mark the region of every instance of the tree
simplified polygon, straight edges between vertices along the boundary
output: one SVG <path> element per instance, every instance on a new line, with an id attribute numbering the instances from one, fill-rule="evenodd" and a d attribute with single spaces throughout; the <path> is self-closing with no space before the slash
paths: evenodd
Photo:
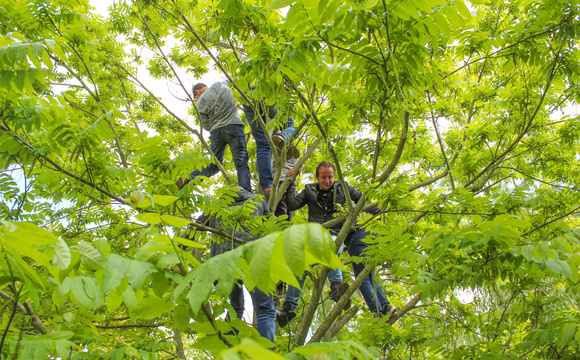
<path id="1" fill-rule="evenodd" d="M 325 358 L 575 358 L 579 349 L 578 272 L 580 235 L 576 228 L 578 210 L 578 114 L 574 114 L 579 96 L 578 2 L 566 1 L 388 1 L 384 0 L 258 1 L 135 1 L 112 6 L 106 20 L 93 14 L 86 0 L 16 1 L 0 5 L 0 149 L 3 161 L 0 241 L 1 353 L 6 358 L 242 358 Z M 339 266 L 328 233 L 298 213 L 292 224 L 274 218 L 252 225 L 264 230 L 264 238 L 208 260 L 209 237 L 193 219 L 198 212 L 210 212 L 252 223 L 246 215 L 226 210 L 233 163 L 225 158 L 221 176 L 194 181 L 178 191 L 174 180 L 211 161 L 210 147 L 189 121 L 198 121 L 194 103 L 188 119 L 180 117 L 155 89 L 146 87 L 144 75 L 174 83 L 181 88 L 180 98 L 192 98 L 183 71 L 202 76 L 212 65 L 228 81 L 240 103 L 253 104 L 264 98 L 286 110 L 284 116 L 260 121 L 271 130 L 290 113 L 300 123 L 296 141 L 303 155 L 298 165 L 308 182 L 318 161 L 329 159 L 337 165 L 337 177 L 363 191 L 370 204 L 382 207 L 381 216 L 360 215 L 365 203 L 347 204 L 337 244 L 344 239 L 355 219 L 373 229 L 367 271 L 379 264 L 377 276 L 400 311 L 389 320 L 359 310 L 365 306 L 355 293 L 362 279 L 353 280 L 347 293 L 335 306 L 325 299 L 324 280 L 330 266 Z M 280 332 L 273 353 L 251 326 L 234 321 L 238 336 L 228 335 L 231 327 L 222 317 L 235 278 L 269 292 L 279 279 L 289 282 L 306 269 L 310 275 L 298 320 Z M 21 192 L 9 173 L 18 169 L 25 175 L 25 192 Z M 274 209 L 288 183 L 274 189 L 269 204 Z M 353 308 L 342 313 L 342 305 L 353 294 Z M 139 54 L 146 48 L 155 55 L 146 62 Z"/>

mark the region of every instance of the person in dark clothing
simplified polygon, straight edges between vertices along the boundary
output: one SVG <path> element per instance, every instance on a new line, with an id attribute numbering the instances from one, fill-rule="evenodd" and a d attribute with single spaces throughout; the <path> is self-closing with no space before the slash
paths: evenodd
<path id="1" fill-rule="evenodd" d="M 308 205 L 308 218 L 309 222 L 325 223 L 335 218 L 339 213 L 337 205 L 345 206 L 346 201 L 345 190 L 349 193 L 350 197 L 355 203 L 361 199 L 362 193 L 349 185 L 344 189 L 340 182 L 334 180 L 335 168 L 332 163 L 324 161 L 316 167 L 316 176 L 318 183 L 306 184 L 303 191 L 296 195 L 295 186 L 289 188 L 286 199 L 290 211 L 299 209 Z M 363 282 L 360 287 L 360 291 L 370 311 L 380 316 L 391 315 L 397 310 L 389 302 L 379 284 L 374 281 L 371 273 Z M 362 240 L 371 233 L 363 229 L 358 229 L 350 232 L 347 236 L 344 243 L 350 256 L 366 256 L 365 250 L 368 244 Z M 338 234 L 344 223 L 340 222 L 327 229 L 334 235 Z M 353 269 L 356 277 L 366 266 L 361 263 L 353 262 Z M 369 212 L 376 215 L 380 210 L 377 206 Z M 284 305 L 284 310 L 292 307 Z"/>
<path id="2" fill-rule="evenodd" d="M 212 227 L 232 235 L 233 238 L 226 238 L 219 237 L 218 241 L 212 241 L 211 256 L 216 256 L 230 250 L 231 250 L 242 244 L 232 241 L 235 238 L 248 242 L 261 236 L 243 224 L 243 220 L 238 219 L 226 221 L 220 217 L 208 216 L 204 214 L 198 220 L 198 222 L 207 224 Z M 250 293 L 257 319 L 256 330 L 264 337 L 273 342 L 275 334 L 275 312 L 273 298 L 256 287 Z M 229 207 L 250 205 L 252 210 L 250 216 L 265 216 L 271 214 L 268 205 L 261 196 L 258 196 L 241 188 L 235 193 L 234 202 L 229 205 Z M 230 302 L 238 318 L 242 320 L 244 309 L 244 305 L 243 284 L 241 279 L 234 287 L 229 297 Z M 233 228 L 231 224 L 236 224 Z"/>

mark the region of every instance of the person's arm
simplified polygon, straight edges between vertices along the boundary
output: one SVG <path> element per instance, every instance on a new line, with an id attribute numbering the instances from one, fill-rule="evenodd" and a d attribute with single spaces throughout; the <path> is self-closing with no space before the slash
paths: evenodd
<path id="1" fill-rule="evenodd" d="M 209 116 L 217 100 L 217 93 L 213 85 L 212 87 L 209 88 L 202 94 L 197 102 L 197 109 L 201 117 L 200 121 L 203 128 L 207 131 L 209 131 L 211 127 L 209 120 Z"/>
<path id="2" fill-rule="evenodd" d="M 296 184 L 293 180 L 288 187 L 286 193 L 286 199 L 288 206 L 288 210 L 291 211 L 297 210 L 301 208 L 306 205 L 306 193 L 307 192 L 303 191 L 296 195 Z"/>
<path id="3" fill-rule="evenodd" d="M 348 191 L 351 199 L 354 203 L 356 203 L 360 200 L 362 196 L 362 192 L 359 191 L 352 187 L 351 185 L 347 184 Z"/>

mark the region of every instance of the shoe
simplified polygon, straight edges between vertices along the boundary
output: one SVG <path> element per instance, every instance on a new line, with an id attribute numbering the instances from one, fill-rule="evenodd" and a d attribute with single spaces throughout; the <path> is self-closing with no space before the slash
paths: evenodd
<path id="1" fill-rule="evenodd" d="M 381 317 L 389 315 L 389 319 L 396 313 L 398 309 L 388 303 L 384 303 L 386 304 L 383 304 L 382 308 L 379 312 L 379 313 Z"/>
<path id="2" fill-rule="evenodd" d="M 330 288 L 330 297 L 336 302 L 338 302 L 343 294 L 345 293 L 349 286 L 348 283 L 344 282 L 335 281 L 331 283 Z M 351 300 L 349 298 L 347 302 L 345 305 L 344 309 L 346 309 L 350 308 L 351 304 Z"/>
<path id="3" fill-rule="evenodd" d="M 282 135 L 277 134 L 272 137 L 272 141 L 274 145 L 281 149 L 285 148 L 286 141 Z M 294 158 L 299 158 L 300 156 L 300 151 L 296 148 L 294 144 L 291 143 L 288 148 L 287 155 L 287 157 Z"/>
<path id="4" fill-rule="evenodd" d="M 291 310 L 289 311 L 276 309 L 276 321 L 280 328 L 284 328 L 295 316 L 296 318 L 296 314 L 295 312 Z"/>
<path id="5" fill-rule="evenodd" d="M 265 197 L 268 202 L 271 194 L 271 192 L 272 188 L 270 187 L 263 189 L 264 191 Z"/>
<path id="6" fill-rule="evenodd" d="M 185 181 L 183 178 L 179 178 L 176 182 L 176 184 L 178 188 L 178 190 L 181 190 L 184 186 L 188 184 L 190 180 L 189 178 L 185 178 Z"/>

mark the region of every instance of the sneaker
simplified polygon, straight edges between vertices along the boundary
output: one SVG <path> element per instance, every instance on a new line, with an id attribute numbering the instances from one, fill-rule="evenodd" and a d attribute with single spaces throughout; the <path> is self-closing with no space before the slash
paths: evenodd
<path id="1" fill-rule="evenodd" d="M 268 199 L 268 202 L 271 194 L 271 192 L 272 188 L 270 187 L 263 189 L 264 191 L 265 197 L 267 201 Z"/>
<path id="2" fill-rule="evenodd" d="M 335 281 L 331 283 L 330 288 L 330 297 L 336 302 L 338 302 L 343 294 L 345 293 L 349 286 L 348 283 L 344 282 Z M 351 300 L 349 298 L 347 302 L 345 305 L 344 309 L 346 309 L 350 308 L 351 304 Z"/>
<path id="3" fill-rule="evenodd" d="M 295 312 L 291 310 L 289 311 L 276 309 L 276 321 L 280 328 L 284 328 L 295 316 L 296 318 L 296 314 Z"/>
<path id="4" fill-rule="evenodd" d="M 277 134 L 272 137 L 272 142 L 273 140 L 274 145 L 281 149 L 283 149 L 286 143 L 286 141 L 282 135 Z M 288 148 L 287 155 L 288 156 L 292 158 L 299 158 L 300 156 L 300 151 L 296 148 L 294 144 L 290 143 Z"/>
<path id="5" fill-rule="evenodd" d="M 388 315 L 390 319 L 395 313 L 396 313 L 398 309 L 388 303 L 384 303 L 386 304 L 383 304 L 382 308 L 379 312 L 381 317 L 386 316 Z"/>

